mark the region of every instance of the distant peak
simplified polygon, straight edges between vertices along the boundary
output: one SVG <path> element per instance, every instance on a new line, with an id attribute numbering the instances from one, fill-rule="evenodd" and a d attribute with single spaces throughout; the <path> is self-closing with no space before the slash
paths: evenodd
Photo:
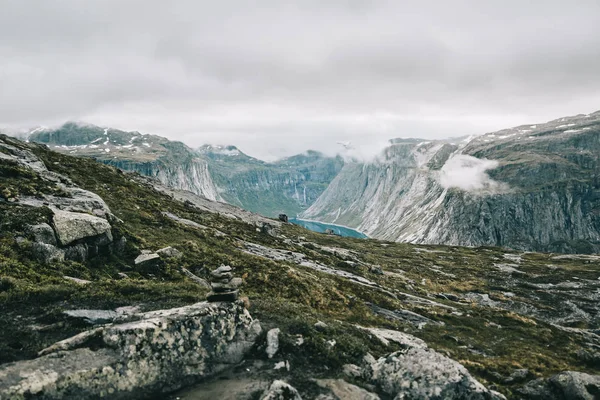
<path id="1" fill-rule="evenodd" d="M 217 155 L 233 156 L 244 155 L 236 146 L 232 145 L 216 145 L 206 144 L 198 148 L 198 151 L 202 153 L 219 154 Z"/>

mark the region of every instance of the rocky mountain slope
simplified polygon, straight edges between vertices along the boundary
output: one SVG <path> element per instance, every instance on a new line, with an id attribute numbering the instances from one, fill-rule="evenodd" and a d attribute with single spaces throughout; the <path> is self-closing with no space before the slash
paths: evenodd
<path id="1" fill-rule="evenodd" d="M 30 141 L 47 144 L 54 150 L 78 156 L 92 157 L 104 163 L 159 179 L 162 183 L 177 189 L 187 190 L 213 200 L 224 201 L 264 215 L 275 216 L 281 212 L 295 215 L 304 210 L 315 201 L 343 166 L 341 157 L 331 158 L 317 152 L 308 152 L 271 163 L 252 158 L 233 146 L 202 146 L 199 150 L 194 150 L 180 142 L 170 141 L 162 137 L 69 122 L 56 129 L 38 128 L 32 130 L 29 136 Z"/>
<path id="2" fill-rule="evenodd" d="M 455 142 L 447 141 L 395 140 L 379 159 L 368 163 L 348 163 L 315 203 L 302 214 L 303 218 L 346 225 L 362 231 L 370 236 L 390 240 L 417 243 L 439 243 L 470 246 L 491 245 L 527 250 L 585 253 L 600 252 L 600 111 L 593 114 L 563 118 L 543 124 L 522 126 Z"/>
<path id="3" fill-rule="evenodd" d="M 198 386 L 173 394 L 173 398 L 200 399 L 205 396 L 272 399 L 282 392 L 307 399 L 467 398 L 476 399 L 510 398 L 591 399 L 599 393 L 600 329 L 598 293 L 600 289 L 600 259 L 596 256 L 509 252 L 495 247 L 473 248 L 403 244 L 319 234 L 166 186 L 155 180 L 122 171 L 87 158 L 79 158 L 51 151 L 43 146 L 0 136 L 0 325 L 0 398 L 76 398 L 87 397 L 140 398 L 170 392 L 202 379 Z M 230 265 L 241 286 L 242 301 L 231 303 L 204 303 L 210 271 L 222 264 Z M 263 333 L 252 327 L 259 318 Z"/>

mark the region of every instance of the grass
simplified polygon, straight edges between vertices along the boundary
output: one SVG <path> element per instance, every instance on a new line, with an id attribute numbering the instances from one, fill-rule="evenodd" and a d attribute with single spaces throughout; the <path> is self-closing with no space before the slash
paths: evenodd
<path id="1" fill-rule="evenodd" d="M 576 370 L 598 373 L 598 367 L 577 355 L 587 345 L 581 336 L 570 334 L 531 316 L 509 310 L 464 302 L 457 303 L 438 296 L 441 292 L 458 296 L 471 292 L 487 294 L 494 301 L 520 300 L 552 314 L 567 297 L 552 297 L 530 286 L 539 283 L 557 283 L 574 279 L 596 280 L 600 271 L 598 264 L 575 259 L 554 259 L 551 254 L 526 253 L 518 267 L 526 275 L 513 277 L 493 268 L 493 263 L 511 263 L 503 257 L 507 250 L 496 248 L 466 248 L 442 246 L 419 246 L 318 234 L 290 224 L 284 224 L 276 237 L 257 231 L 256 227 L 231 218 L 199 210 L 156 191 L 148 181 L 85 158 L 77 158 L 49 151 L 41 146 L 30 146 L 51 170 L 66 176 L 79 186 L 99 194 L 122 222 L 113 225 L 115 237 L 125 236 L 127 243 L 124 253 L 100 256 L 86 263 L 64 262 L 40 265 L 29 252 L 28 224 L 49 222 L 51 214 L 47 208 L 31 208 L 0 200 L 0 325 L 0 363 L 34 357 L 38 350 L 87 328 L 65 318 L 61 311 L 76 308 L 112 308 L 128 305 L 138 305 L 147 310 L 178 306 L 204 300 L 206 291 L 187 279 L 180 271 L 182 266 L 202 277 L 221 264 L 230 264 L 244 281 L 241 294 L 249 297 L 251 314 L 262 321 L 265 328 L 278 327 L 282 330 L 280 359 L 289 359 L 293 366 L 292 378 L 307 391 L 311 390 L 310 376 L 338 376 L 341 365 L 355 362 L 367 352 L 379 356 L 394 351 L 394 345 L 386 347 L 354 325 L 373 326 L 404 331 L 423 339 L 433 348 L 464 364 L 483 383 L 492 384 L 509 397 L 513 395 L 514 386 L 503 381 L 516 368 L 527 368 L 536 376 L 547 376 L 563 370 Z M 387 293 L 286 261 L 274 261 L 242 252 L 245 241 L 305 254 L 311 261 L 351 272 L 384 286 Z M 55 189 L 28 171 L 15 165 L 2 164 L 0 171 L 0 194 L 10 190 L 10 196 L 53 194 Z M 170 245 L 183 252 L 183 258 L 166 260 L 159 270 L 139 270 L 132 262 L 142 249 L 156 250 Z M 405 309 L 445 324 L 441 326 L 427 325 L 421 329 L 402 321 L 386 319 L 373 313 L 365 302 L 392 310 Z M 209 227 L 203 230 L 182 225 L 164 216 L 164 210 Z M 427 305 L 412 301 L 404 293 L 437 302 L 443 306 Z M 64 275 L 90 280 L 92 284 L 82 286 L 63 279 Z M 330 327 L 322 332 L 313 327 L 319 319 Z M 348 257 L 344 251 L 327 252 L 323 247 L 340 248 L 351 252 Z M 295 345 L 298 335 L 302 335 L 306 343 L 300 348 Z M 387 275 L 376 274 L 371 265 L 380 266 Z M 262 355 L 263 337 L 255 350 Z M 334 348 L 326 343 L 332 339 L 336 341 Z"/>

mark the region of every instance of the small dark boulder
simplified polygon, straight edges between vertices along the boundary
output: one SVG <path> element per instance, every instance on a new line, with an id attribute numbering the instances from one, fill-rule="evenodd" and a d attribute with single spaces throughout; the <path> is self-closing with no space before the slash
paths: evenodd
<path id="1" fill-rule="evenodd" d="M 278 219 L 283 222 L 287 223 L 288 221 L 288 217 L 287 215 L 282 213 L 283 214 L 279 214 Z"/>

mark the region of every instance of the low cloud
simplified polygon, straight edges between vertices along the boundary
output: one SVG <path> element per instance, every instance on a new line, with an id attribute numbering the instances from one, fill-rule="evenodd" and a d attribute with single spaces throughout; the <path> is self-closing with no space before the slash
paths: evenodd
<path id="1" fill-rule="evenodd" d="M 489 176 L 486 171 L 494 169 L 499 166 L 499 162 L 494 160 L 480 159 L 467 155 L 456 155 L 451 158 L 445 163 L 440 172 L 439 179 L 440 184 L 446 189 L 455 188 L 470 192 L 487 191 L 497 191 L 507 189 L 507 185 L 503 183 L 492 180 Z"/>

